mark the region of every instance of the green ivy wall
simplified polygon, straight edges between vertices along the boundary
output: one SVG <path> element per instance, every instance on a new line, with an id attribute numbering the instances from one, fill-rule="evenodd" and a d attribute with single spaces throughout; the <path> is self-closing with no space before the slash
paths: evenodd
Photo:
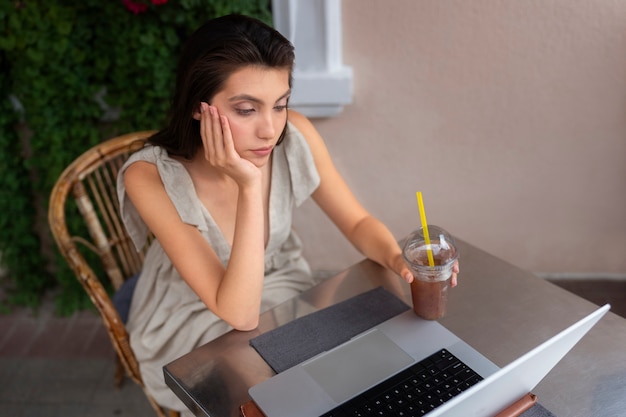
<path id="1" fill-rule="evenodd" d="M 158 129 L 163 123 L 173 83 L 178 52 L 186 37 L 207 19 L 230 13 L 241 13 L 257 17 L 271 24 L 270 0 L 144 0 L 86 0 L 78 2 L 71 0 L 0 0 L 0 267 L 3 271 L 0 281 L 0 307 L 4 312 L 14 305 L 38 306 L 44 294 L 52 289 L 59 312 L 67 314 L 90 305 L 78 282 L 55 249 L 46 221 L 48 196 L 55 181 L 66 165 L 88 148 L 103 140 L 119 134 L 137 130 Z"/>

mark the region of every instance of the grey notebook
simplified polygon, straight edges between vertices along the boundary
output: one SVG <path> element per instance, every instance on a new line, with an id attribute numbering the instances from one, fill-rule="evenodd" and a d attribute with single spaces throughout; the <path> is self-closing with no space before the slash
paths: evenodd
<path id="1" fill-rule="evenodd" d="M 250 396 L 267 416 L 280 417 L 333 415 L 330 411 L 352 401 L 361 394 L 366 393 L 435 352 L 443 350 L 450 352 L 481 376 L 481 380 L 428 413 L 428 417 L 445 416 L 480 417 L 494 415 L 532 390 L 544 377 L 609 309 L 610 305 L 605 305 L 508 365 L 501 369 L 436 321 L 421 320 L 411 311 L 407 311 L 377 325 L 342 344 L 294 366 L 249 389 Z"/>

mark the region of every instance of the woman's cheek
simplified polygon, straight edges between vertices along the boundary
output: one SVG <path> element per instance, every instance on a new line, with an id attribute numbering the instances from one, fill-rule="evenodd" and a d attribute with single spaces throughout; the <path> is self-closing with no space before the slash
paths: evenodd
<path id="1" fill-rule="evenodd" d="M 233 139 L 235 149 L 239 152 L 240 151 L 240 147 L 242 140 L 245 136 L 245 129 L 243 129 L 241 125 L 235 122 L 233 122 L 229 120 L 229 124 L 231 132 Z"/>

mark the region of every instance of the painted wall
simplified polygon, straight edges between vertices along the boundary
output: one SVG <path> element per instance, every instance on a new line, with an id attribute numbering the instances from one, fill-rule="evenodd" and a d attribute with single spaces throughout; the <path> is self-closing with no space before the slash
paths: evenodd
<path id="1" fill-rule="evenodd" d="M 354 69 L 354 101 L 336 118 L 313 120 L 326 141 L 336 164 L 359 199 L 400 238 L 419 225 L 415 190 L 423 191 L 429 223 L 441 225 L 455 235 L 522 268 L 541 273 L 600 274 L 626 276 L 626 2 L 618 0 L 389 0 L 343 0 L 342 10 L 344 63 Z M 296 212 L 296 227 L 306 243 L 306 253 L 314 269 L 340 270 L 361 258 L 312 202 Z"/>

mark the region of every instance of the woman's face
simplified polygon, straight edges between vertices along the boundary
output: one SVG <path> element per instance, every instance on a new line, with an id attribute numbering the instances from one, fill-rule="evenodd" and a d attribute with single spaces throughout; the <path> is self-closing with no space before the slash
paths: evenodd
<path id="1" fill-rule="evenodd" d="M 266 164 L 283 130 L 287 120 L 287 106 L 290 93 L 289 82 L 289 70 L 270 68 L 259 66 L 247 66 L 235 72 L 227 79 L 223 89 L 215 95 L 210 104 L 216 107 L 219 113 L 227 117 L 233 136 L 235 148 L 241 157 L 250 161 L 259 166 Z"/>

